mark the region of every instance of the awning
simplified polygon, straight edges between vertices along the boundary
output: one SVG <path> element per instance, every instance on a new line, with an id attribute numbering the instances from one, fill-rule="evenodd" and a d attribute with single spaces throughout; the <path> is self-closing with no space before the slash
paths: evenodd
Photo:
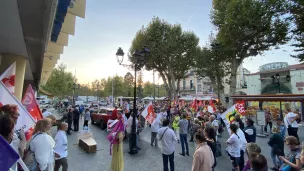
<path id="1" fill-rule="evenodd" d="M 56 43 L 62 27 L 62 25 L 66 16 L 67 12 L 71 2 L 71 0 L 59 0 L 58 2 L 57 9 L 54 21 L 53 28 L 51 36 L 51 41 Z"/>
<path id="2" fill-rule="evenodd" d="M 49 96 L 53 97 L 54 96 L 50 93 L 40 88 L 39 89 L 39 93 Z"/>
<path id="3" fill-rule="evenodd" d="M 237 95 L 231 96 L 232 99 L 237 100 L 254 101 L 303 101 L 304 103 L 304 94 L 278 94 L 276 95 Z"/>

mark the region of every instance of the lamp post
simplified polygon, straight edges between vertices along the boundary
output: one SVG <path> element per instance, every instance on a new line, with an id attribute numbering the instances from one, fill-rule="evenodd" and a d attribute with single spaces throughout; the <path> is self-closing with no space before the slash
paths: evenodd
<path id="1" fill-rule="evenodd" d="M 73 88 L 72 86 L 73 92 L 73 96 L 72 103 L 74 107 L 75 104 L 75 90 L 80 88 L 80 84 L 73 83 Z"/>
<path id="2" fill-rule="evenodd" d="M 272 75 L 271 78 L 273 82 L 273 84 L 277 84 L 278 86 L 278 93 L 281 93 L 281 86 L 280 79 L 280 75 L 278 72 L 276 75 Z M 279 103 L 280 107 L 280 118 L 283 118 L 283 115 L 282 110 L 281 101 L 279 102 L 280 104 Z"/>
<path id="3" fill-rule="evenodd" d="M 132 122 L 131 131 L 129 139 L 129 154 L 134 154 L 138 153 L 138 150 L 136 144 L 137 140 L 136 127 L 136 86 L 136 72 L 140 70 L 144 66 L 146 62 L 146 58 L 150 52 L 150 50 L 146 47 L 144 47 L 142 51 L 135 50 L 134 54 L 133 52 L 133 56 L 135 59 L 134 63 L 135 64 L 131 65 L 122 64 L 124 56 L 124 52 L 123 52 L 122 48 L 119 47 L 116 54 L 118 64 L 127 67 L 132 67 L 134 70 L 134 93 L 133 112 L 133 118 Z"/>

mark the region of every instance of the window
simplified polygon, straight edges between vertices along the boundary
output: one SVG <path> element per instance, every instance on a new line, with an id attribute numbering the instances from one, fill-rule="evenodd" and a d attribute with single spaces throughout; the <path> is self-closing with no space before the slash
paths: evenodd
<path id="1" fill-rule="evenodd" d="M 202 92 L 202 86 L 203 85 L 199 84 L 198 83 L 197 92 Z"/>
<path id="2" fill-rule="evenodd" d="M 183 90 L 185 90 L 186 86 L 186 82 L 187 81 L 183 80 Z"/>
<path id="3" fill-rule="evenodd" d="M 194 81 L 190 80 L 190 89 L 193 89 L 193 82 Z"/>

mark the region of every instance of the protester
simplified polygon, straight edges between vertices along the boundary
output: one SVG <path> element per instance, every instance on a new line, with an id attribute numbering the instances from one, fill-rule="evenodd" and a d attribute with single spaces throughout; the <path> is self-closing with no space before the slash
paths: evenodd
<path id="1" fill-rule="evenodd" d="M 278 157 L 284 162 L 284 166 L 283 164 L 280 169 L 282 169 L 286 167 L 291 167 L 293 170 L 298 171 L 302 168 L 302 165 L 300 160 L 301 152 L 300 144 L 297 138 L 293 136 L 287 136 L 285 139 L 285 143 L 288 147 L 290 150 L 290 152 L 286 157 L 282 156 Z"/>
<path id="2" fill-rule="evenodd" d="M 245 127 L 243 122 L 239 114 L 235 115 L 235 121 L 241 130 L 244 130 Z"/>
<path id="3" fill-rule="evenodd" d="M 174 131 L 170 128 L 169 127 L 170 120 L 166 119 L 163 122 L 163 127 L 159 129 L 157 136 L 157 139 L 161 141 L 162 147 L 161 152 L 162 150 L 163 165 L 164 171 L 169 171 L 168 162 L 169 160 L 170 166 L 170 171 L 174 171 L 174 160 L 175 144 L 177 141 L 176 135 L 175 135 Z"/>
<path id="4" fill-rule="evenodd" d="M 130 136 L 132 130 L 133 118 L 133 116 L 130 116 L 128 120 L 127 128 L 127 132 Z M 136 126 L 136 132 L 137 134 L 139 122 L 136 116 L 136 124 L 135 122 Z M 139 151 L 141 148 L 139 148 L 138 143 L 138 134 L 136 137 L 136 146 Z"/>
<path id="5" fill-rule="evenodd" d="M 239 171 L 239 164 L 240 156 L 241 146 L 241 142 L 240 137 L 236 134 L 237 132 L 238 126 L 234 124 L 231 124 L 230 127 L 231 134 L 230 138 L 226 141 L 227 145 L 226 152 L 227 150 L 228 156 L 229 156 L 232 163 L 233 168 L 235 171 Z"/>
<path id="6" fill-rule="evenodd" d="M 56 126 L 57 124 L 57 118 L 53 115 L 51 114 L 46 117 L 47 118 L 51 120 L 51 122 L 52 126 Z"/>
<path id="7" fill-rule="evenodd" d="M 178 124 L 179 128 L 180 140 L 181 141 L 182 153 L 180 153 L 180 155 L 185 156 L 185 154 L 189 156 L 189 150 L 187 137 L 188 135 L 188 121 L 186 119 L 186 114 L 183 114 L 181 119 Z M 185 145 L 186 147 L 186 154 L 185 151 Z"/>
<path id="8" fill-rule="evenodd" d="M 179 128 L 178 124 L 180 120 L 180 116 L 177 114 L 178 115 L 174 116 L 174 118 L 172 126 L 176 135 L 178 144 L 179 142 Z"/>
<path id="9" fill-rule="evenodd" d="M 197 119 L 195 119 L 193 125 L 192 123 L 190 135 L 191 137 L 190 142 L 193 142 L 193 139 L 195 134 L 198 130 L 200 127 L 199 120 Z"/>
<path id="10" fill-rule="evenodd" d="M 73 121 L 74 131 L 77 131 L 75 132 L 79 131 L 79 124 L 80 114 L 77 108 L 74 106 L 73 109 Z"/>
<path id="11" fill-rule="evenodd" d="M 284 140 L 282 136 L 280 135 L 280 131 L 278 127 L 277 126 L 273 126 L 275 127 L 272 127 L 272 133 L 273 133 L 270 138 L 268 142 L 268 144 L 271 148 L 271 156 L 274 166 L 274 167 L 270 169 L 275 170 L 279 170 L 280 167 L 283 163 L 283 161 L 279 160 L 279 165 L 277 162 L 278 157 L 280 156 L 284 156 Z"/>
<path id="12" fill-rule="evenodd" d="M 214 158 L 214 165 L 212 166 L 212 170 L 214 170 L 214 168 L 215 168 L 217 164 L 215 154 L 216 156 L 216 132 L 214 128 L 215 127 L 210 126 L 212 127 L 206 127 L 203 132 L 206 139 L 207 145 L 211 148 Z"/>
<path id="13" fill-rule="evenodd" d="M 30 141 L 30 149 L 34 154 L 35 159 L 37 163 L 36 167 L 35 165 L 30 168 L 28 168 L 32 171 L 33 171 L 38 169 L 42 171 L 53 171 L 54 169 L 54 153 L 55 142 L 51 136 L 46 133 L 50 130 L 51 126 L 51 120 L 49 119 L 44 119 L 37 121 L 36 125 L 34 129 L 32 137 Z M 55 153 L 55 157 L 59 157 L 59 155 Z"/>
<path id="14" fill-rule="evenodd" d="M 287 128 L 287 131 L 289 136 L 292 136 L 296 137 L 299 141 L 298 132 L 297 134 L 298 130 L 298 124 L 296 120 L 298 119 L 298 115 L 292 112 L 291 109 L 287 109 L 288 114 L 284 117 L 284 122 Z"/>
<path id="15" fill-rule="evenodd" d="M 251 155 L 255 153 L 258 154 L 262 153 L 261 152 L 261 148 L 255 143 L 248 143 L 245 152 L 246 150 L 246 153 L 248 157 L 248 159 L 245 166 L 242 171 L 249 171 L 247 170 L 251 169 L 250 160 Z M 262 170 L 264 171 L 268 171 L 268 167 L 265 167 L 266 170 Z"/>
<path id="16" fill-rule="evenodd" d="M 304 164 L 304 145 L 302 142 L 302 148 L 301 153 L 300 160 L 302 164 L 302 168 L 301 171 L 304 171 L 304 166 L 303 168 Z"/>
<path id="17" fill-rule="evenodd" d="M 52 114 L 45 108 L 41 110 L 43 111 L 42 112 L 43 118 L 48 118 L 46 117 Z"/>
<path id="18" fill-rule="evenodd" d="M 197 146 L 193 156 L 192 171 L 211 171 L 213 170 L 214 162 L 214 156 L 210 148 L 207 143 L 206 138 L 199 132 L 195 134 L 195 138 Z"/>
<path id="19" fill-rule="evenodd" d="M 124 163 L 123 150 L 123 146 L 124 132 L 124 127 L 122 126 L 123 127 L 118 130 L 116 137 L 115 137 L 118 142 L 117 144 L 113 144 L 112 149 L 113 154 L 112 155 L 111 167 L 112 171 L 124 171 Z M 124 125 L 122 115 L 118 114 L 117 113 L 117 118 L 119 121 L 115 124 L 119 124 Z"/>
<path id="20" fill-rule="evenodd" d="M 153 143 L 156 147 L 158 143 L 156 142 L 158 142 L 157 139 L 157 134 L 159 130 L 161 125 L 161 121 L 158 119 L 156 115 L 153 117 L 155 118 L 151 125 L 151 146 L 153 146 Z"/>
<path id="21" fill-rule="evenodd" d="M 251 153 L 250 160 L 251 169 L 248 170 L 250 171 L 263 171 L 266 166 L 267 168 L 267 161 L 265 157 L 263 155 L 254 153 L 252 155 Z"/>
<path id="22" fill-rule="evenodd" d="M 266 125 L 264 127 L 264 131 L 267 132 L 267 128 L 269 124 L 270 130 L 271 132 L 272 128 L 272 117 L 271 113 L 269 109 L 265 109 L 265 115 Z"/>
<path id="23" fill-rule="evenodd" d="M 68 124 L 67 135 L 71 135 L 71 132 L 70 132 L 72 129 L 73 115 L 72 110 L 73 109 L 69 108 L 67 113 L 61 118 L 61 121 L 66 121 Z"/>
<path id="24" fill-rule="evenodd" d="M 282 119 L 281 118 L 277 118 L 276 121 L 277 126 L 280 130 L 280 134 L 284 139 L 286 131 L 286 127 Z"/>
<path id="25" fill-rule="evenodd" d="M 254 125 L 254 121 L 252 119 L 248 118 L 246 121 L 246 125 L 247 125 L 244 129 L 245 136 L 246 140 L 248 143 L 252 142 L 256 142 L 256 129 Z"/>
<path id="26" fill-rule="evenodd" d="M 89 109 L 85 109 L 84 120 L 83 128 L 84 127 L 86 127 L 84 126 L 88 127 L 88 122 L 89 122 L 91 118 L 90 114 Z"/>
<path id="27" fill-rule="evenodd" d="M 19 155 L 22 158 L 24 154 L 24 152 L 26 148 L 26 141 L 25 134 L 23 129 L 20 129 L 22 130 L 18 132 L 14 131 L 12 141 L 11 139 L 10 145 Z M 1 107 L 0 108 L 0 116 L 3 117 L 7 117 L 11 119 L 14 124 L 14 128 L 20 115 L 18 110 L 18 106 L 13 104 L 8 104 Z M 13 167 L 12 165 L 12 169 L 14 170 L 18 169 L 16 163 Z"/>
<path id="28" fill-rule="evenodd" d="M 54 171 L 59 171 L 60 167 L 62 167 L 62 171 L 67 171 L 68 169 L 68 163 L 67 159 L 68 151 L 68 142 L 66 132 L 68 128 L 68 125 L 65 123 L 60 123 L 58 126 L 59 129 L 55 137 L 55 142 L 56 144 L 54 148 L 55 153 L 59 154 L 57 155 L 59 156 L 55 158 L 55 166 Z"/>

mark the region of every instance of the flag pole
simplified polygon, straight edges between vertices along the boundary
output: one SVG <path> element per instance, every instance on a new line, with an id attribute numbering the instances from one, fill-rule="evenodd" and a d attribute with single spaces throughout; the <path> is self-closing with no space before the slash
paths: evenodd
<path id="1" fill-rule="evenodd" d="M 21 158 L 20 157 L 18 161 L 17 161 L 23 169 L 25 171 L 29 171 L 29 170 Z"/>

